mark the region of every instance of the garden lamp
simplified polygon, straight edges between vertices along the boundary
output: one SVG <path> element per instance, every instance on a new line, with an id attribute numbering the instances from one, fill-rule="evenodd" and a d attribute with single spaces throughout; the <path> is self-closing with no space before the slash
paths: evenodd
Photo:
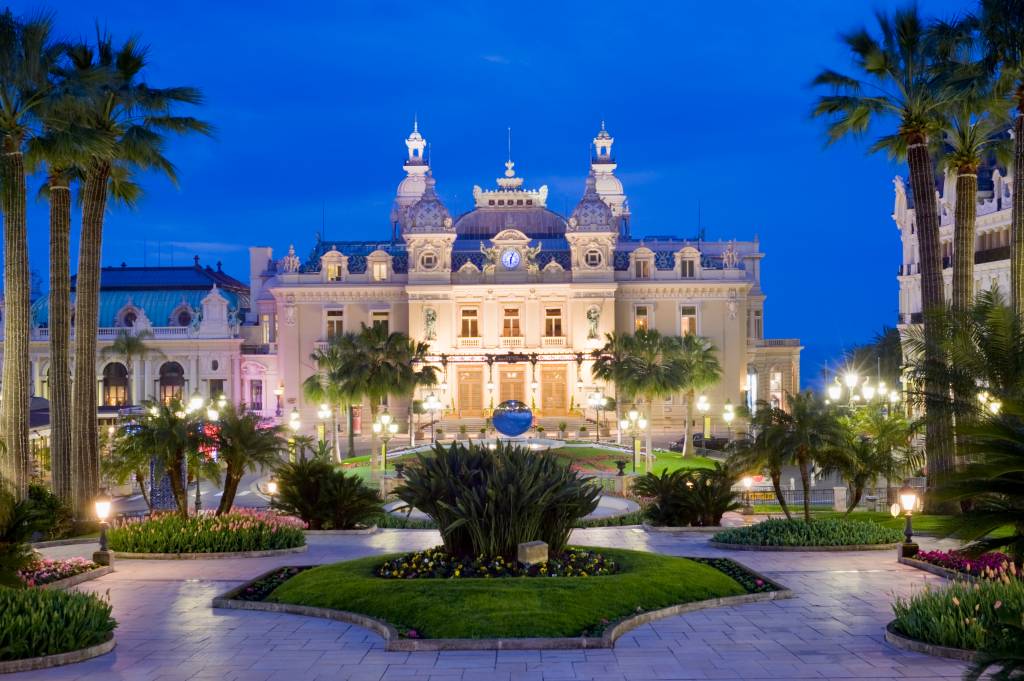
<path id="1" fill-rule="evenodd" d="M 742 511 L 743 515 L 753 515 L 754 510 L 751 504 L 751 499 L 750 495 L 753 482 L 752 477 L 746 476 L 741 480 L 745 490 L 745 503 Z"/>
<path id="2" fill-rule="evenodd" d="M 217 405 L 219 409 L 224 409 L 227 404 L 227 398 L 222 392 L 218 397 L 217 401 Z"/>
<path id="3" fill-rule="evenodd" d="M 706 414 L 710 409 L 710 404 L 707 399 L 706 395 L 700 395 L 697 400 L 696 405 L 699 412 Z"/>
<path id="4" fill-rule="evenodd" d="M 837 380 L 828 387 L 827 392 L 829 398 L 833 401 L 837 401 L 840 399 L 842 392 L 842 387 L 837 378 Z"/>
<path id="5" fill-rule="evenodd" d="M 847 388 L 851 390 L 855 388 L 860 382 L 860 379 L 856 372 L 851 371 L 844 374 L 844 382 Z"/>
<path id="6" fill-rule="evenodd" d="M 267 492 L 270 499 L 270 504 L 273 505 L 274 498 L 278 491 L 278 482 L 274 479 L 270 479 L 267 483 Z"/>
<path id="7" fill-rule="evenodd" d="M 328 404 L 321 404 L 319 408 L 317 413 L 318 417 L 321 421 L 325 421 L 331 417 L 331 410 Z"/>
<path id="8" fill-rule="evenodd" d="M 904 484 L 898 491 L 899 504 L 905 516 L 905 524 L 904 531 L 905 541 L 901 546 L 900 555 L 904 557 L 910 557 L 917 554 L 918 550 L 917 544 L 912 541 L 913 534 L 912 521 L 912 515 L 918 503 L 918 495 L 916 490 L 907 484 Z"/>
<path id="9" fill-rule="evenodd" d="M 207 419 L 209 421 L 217 421 L 220 415 L 218 410 L 212 402 L 208 407 L 206 411 Z"/>
<path id="10" fill-rule="evenodd" d="M 188 406 L 191 411 L 195 411 L 201 408 L 203 404 L 204 400 L 200 393 L 196 390 L 191 396 L 189 401 Z"/>
<path id="11" fill-rule="evenodd" d="M 435 433 L 436 412 L 441 411 L 443 405 L 437 397 L 435 393 L 431 392 L 424 401 L 423 408 L 430 414 L 431 436 L 431 441 L 436 442 Z"/>
<path id="12" fill-rule="evenodd" d="M 861 387 L 861 393 L 863 397 L 867 402 L 873 399 L 876 393 L 876 387 L 866 383 Z"/>
<path id="13" fill-rule="evenodd" d="M 160 412 L 159 408 L 155 405 L 154 405 L 150 407 L 149 412 L 150 416 L 154 417 L 158 416 Z"/>
<path id="14" fill-rule="evenodd" d="M 398 431 L 398 424 L 393 421 L 393 417 L 389 413 L 385 412 L 378 416 L 377 420 L 372 425 L 373 433 L 380 438 L 382 442 L 381 453 L 381 465 L 382 471 L 386 472 L 388 443 Z"/>
<path id="15" fill-rule="evenodd" d="M 100 525 L 99 548 L 93 555 L 93 561 L 100 565 L 111 565 L 113 561 L 113 554 L 108 548 L 107 531 L 109 526 L 108 521 L 112 508 L 113 499 L 104 487 L 97 496 L 94 501 L 95 512 Z"/>
<path id="16" fill-rule="evenodd" d="M 631 409 L 627 414 L 627 418 L 622 419 L 619 424 L 622 431 L 626 431 L 633 439 L 633 472 L 635 473 L 638 465 L 640 454 L 640 434 L 646 429 L 648 424 L 647 419 L 642 416 L 639 411 L 635 409 Z"/>

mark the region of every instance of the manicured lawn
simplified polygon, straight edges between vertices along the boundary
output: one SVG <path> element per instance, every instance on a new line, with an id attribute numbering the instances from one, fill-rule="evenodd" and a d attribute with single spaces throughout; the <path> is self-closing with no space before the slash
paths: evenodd
<path id="1" fill-rule="evenodd" d="M 390 557 L 377 556 L 318 567 L 299 574 L 274 590 L 267 600 L 353 611 L 386 620 L 403 633 L 413 628 L 421 638 L 567 637 L 599 633 L 605 625 L 635 613 L 682 603 L 747 593 L 734 579 L 712 568 L 682 558 L 632 551 L 595 548 L 623 566 L 618 574 L 600 577 L 388 580 L 373 576 L 373 569 Z"/>
<path id="2" fill-rule="evenodd" d="M 905 518 L 902 516 L 895 518 L 888 512 L 856 511 L 847 516 L 843 513 L 830 510 L 815 510 L 812 506 L 812 518 L 836 518 L 847 517 L 852 520 L 872 521 L 885 527 L 902 530 L 905 524 Z M 950 516 L 938 515 L 914 514 L 913 519 L 913 528 L 915 533 L 919 532 L 935 534 L 940 531 L 942 523 L 948 520 Z M 782 517 L 781 507 L 776 505 L 755 505 L 755 512 L 759 514 L 770 514 Z M 794 518 L 802 517 L 802 506 L 789 506 Z"/>
<path id="3" fill-rule="evenodd" d="M 597 447 L 563 447 L 553 451 L 566 462 L 575 465 L 582 473 L 613 473 L 618 471 L 614 461 L 624 460 L 628 462 L 627 471 L 631 471 L 633 455 L 629 452 L 619 452 Z M 659 473 L 663 470 L 673 471 L 679 469 L 710 468 L 714 465 L 713 460 L 705 457 L 690 455 L 684 458 L 679 453 L 655 449 L 654 471 Z M 643 457 L 638 472 L 644 472 Z"/>

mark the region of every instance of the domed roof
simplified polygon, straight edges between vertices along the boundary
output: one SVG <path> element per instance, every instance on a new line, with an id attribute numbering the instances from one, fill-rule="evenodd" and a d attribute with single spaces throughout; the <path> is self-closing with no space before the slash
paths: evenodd
<path id="1" fill-rule="evenodd" d="M 484 207 L 475 209 L 459 217 L 455 223 L 455 229 L 460 238 L 487 239 L 506 229 L 516 229 L 531 238 L 549 238 L 563 236 L 566 230 L 566 221 L 562 216 L 542 206 L 517 206 L 512 207 L 496 208 Z"/>
<path id="2" fill-rule="evenodd" d="M 611 209 L 605 201 L 596 192 L 594 176 L 591 172 L 586 181 L 586 188 L 583 196 L 572 213 L 569 225 L 569 231 L 605 231 L 610 229 L 613 217 Z"/>
<path id="3" fill-rule="evenodd" d="M 451 219 L 448 211 L 437 195 L 434 189 L 435 181 L 432 176 L 427 176 L 425 189 L 421 198 L 408 209 L 408 231 L 429 232 L 447 231 L 451 229 Z"/>

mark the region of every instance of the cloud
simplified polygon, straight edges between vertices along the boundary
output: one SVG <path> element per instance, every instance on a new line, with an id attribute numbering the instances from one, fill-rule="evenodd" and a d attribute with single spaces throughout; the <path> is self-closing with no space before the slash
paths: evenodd
<path id="1" fill-rule="evenodd" d="M 506 65 L 511 63 L 511 59 L 503 55 L 497 54 L 491 54 L 487 55 L 482 55 L 482 59 L 488 62 L 498 64 Z"/>

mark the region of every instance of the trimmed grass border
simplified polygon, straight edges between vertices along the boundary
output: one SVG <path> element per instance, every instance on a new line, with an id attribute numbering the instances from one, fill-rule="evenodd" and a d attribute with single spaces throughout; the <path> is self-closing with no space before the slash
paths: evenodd
<path id="1" fill-rule="evenodd" d="M 303 553 L 308 550 L 308 543 L 294 548 L 253 551 L 233 552 L 180 553 L 144 553 L 114 552 L 115 558 L 124 559 L 155 560 L 191 560 L 214 559 L 249 558 L 277 556 L 288 554 Z"/>
<path id="2" fill-rule="evenodd" d="M 115 639 L 112 634 L 107 640 L 99 644 L 74 651 L 39 657 L 27 658 L 16 660 L 0 661 L 0 674 L 34 671 L 81 662 L 112 652 L 116 644 Z"/>
<path id="3" fill-rule="evenodd" d="M 792 546 L 770 545 L 738 544 L 709 541 L 709 546 L 720 549 L 728 550 L 747 551 L 782 552 L 843 552 L 877 550 L 889 550 L 896 549 L 901 543 L 855 545 L 817 546 Z"/>
<path id="4" fill-rule="evenodd" d="M 942 658 L 970 662 L 976 658 L 976 651 L 930 644 L 925 642 L 910 638 L 898 632 L 895 627 L 895 619 L 886 625 L 885 634 L 885 640 L 893 647 L 901 650 L 925 654 Z"/>
<path id="5" fill-rule="evenodd" d="M 234 597 L 251 584 L 277 572 L 280 567 L 270 570 L 214 599 L 212 608 L 247 610 L 299 615 L 345 622 L 363 627 L 380 635 L 385 640 L 385 651 L 398 652 L 500 650 L 549 650 L 613 648 L 616 640 L 629 631 L 654 621 L 691 612 L 718 607 L 725 607 L 792 598 L 793 591 L 743 565 L 751 574 L 777 587 L 775 591 L 735 595 L 679 604 L 630 616 L 607 628 L 601 636 L 558 637 L 496 638 L 469 639 L 465 638 L 415 639 L 402 637 L 398 630 L 387 621 L 366 615 L 342 610 L 275 602 L 238 600 Z"/>

